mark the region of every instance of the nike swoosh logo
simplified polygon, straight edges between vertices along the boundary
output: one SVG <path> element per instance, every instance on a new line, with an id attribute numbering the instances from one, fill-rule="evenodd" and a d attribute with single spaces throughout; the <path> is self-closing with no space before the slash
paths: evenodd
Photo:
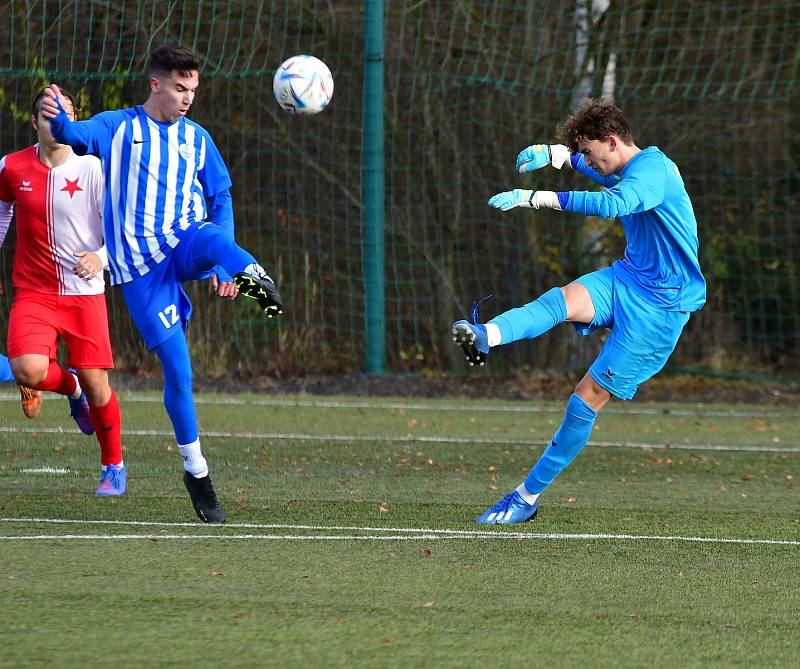
<path id="1" fill-rule="evenodd" d="M 149 142 L 149 140 L 143 139 L 134 139 L 133 142 L 135 144 L 139 144 Z"/>

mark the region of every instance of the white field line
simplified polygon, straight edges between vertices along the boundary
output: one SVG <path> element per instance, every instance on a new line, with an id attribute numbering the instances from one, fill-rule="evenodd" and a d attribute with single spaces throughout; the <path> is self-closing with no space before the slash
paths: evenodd
<path id="1" fill-rule="evenodd" d="M 18 470 L 22 473 L 33 474 L 69 474 L 74 472 L 70 467 L 64 468 L 57 468 L 45 466 L 46 467 L 32 468 L 25 468 Z"/>
<path id="2" fill-rule="evenodd" d="M 215 405 L 260 406 L 349 409 L 409 410 L 425 411 L 512 413 L 563 413 L 563 406 L 513 405 L 484 405 L 472 404 L 470 400 L 463 403 L 443 403 L 431 404 L 416 402 L 379 401 L 369 402 L 351 401 L 262 398 L 234 398 L 202 396 L 193 398 L 196 404 Z M 777 412 L 766 412 L 750 410 L 668 409 L 649 407 L 608 407 L 603 409 L 603 414 L 640 415 L 652 415 L 694 417 L 791 418 L 800 418 L 800 412 L 795 411 Z M 163 403 L 161 396 L 132 395 L 125 394 L 124 402 Z M 20 401 L 17 394 L 0 393 L 0 401 Z"/>
<path id="3" fill-rule="evenodd" d="M 273 524 L 239 524 L 234 523 L 219 526 L 220 534 L 86 534 L 38 535 L 10 535 L 0 536 L 0 540 L 70 540 L 75 539 L 96 540 L 145 539 L 153 540 L 164 539 L 224 539 L 287 540 L 366 540 L 373 541 L 412 540 L 503 539 L 554 540 L 596 540 L 651 541 L 760 545 L 781 545 L 800 546 L 800 540 L 781 540 L 734 538 L 586 533 L 569 534 L 563 533 L 541 533 L 480 530 L 461 530 L 418 528 L 398 528 Z M 174 528 L 178 527 L 207 528 L 196 523 L 163 523 L 148 521 L 120 521 L 31 518 L 0 518 L 0 522 L 11 523 L 126 526 Z M 322 531 L 375 532 L 387 534 L 325 534 L 321 535 L 297 534 L 224 534 L 225 529 L 270 529 L 305 531 Z"/>
<path id="4" fill-rule="evenodd" d="M 431 443 L 460 444 L 546 446 L 550 441 L 513 438 L 445 437 L 418 435 L 360 435 L 260 432 L 242 432 L 200 431 L 200 437 L 323 442 Z M 717 445 L 690 445 L 692 444 L 589 441 L 587 445 L 599 448 L 625 448 L 647 450 L 727 451 L 754 452 L 800 453 L 800 446 L 742 446 L 721 444 Z M 76 428 L 65 428 L 17 426 L 0 426 L 0 433 L 83 434 Z M 174 437 L 174 433 L 167 430 L 128 430 L 122 430 L 122 436 L 143 436 Z"/>

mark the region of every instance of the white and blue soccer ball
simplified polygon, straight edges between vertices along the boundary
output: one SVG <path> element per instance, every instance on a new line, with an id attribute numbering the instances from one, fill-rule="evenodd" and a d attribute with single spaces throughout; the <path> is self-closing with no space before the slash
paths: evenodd
<path id="1" fill-rule="evenodd" d="M 273 80 L 273 92 L 276 99 L 281 108 L 288 113 L 309 115 L 319 113 L 329 104 L 333 94 L 334 86 L 333 79 L 330 71 L 323 61 L 311 55 L 298 55 L 285 60 L 276 70 Z"/>

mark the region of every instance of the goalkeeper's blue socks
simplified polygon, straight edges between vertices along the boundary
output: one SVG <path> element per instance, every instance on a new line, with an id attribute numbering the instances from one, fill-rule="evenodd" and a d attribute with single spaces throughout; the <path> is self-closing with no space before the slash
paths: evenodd
<path id="1" fill-rule="evenodd" d="M 8 358 L 4 355 L 0 354 L 0 382 L 10 381 L 14 381 L 14 376 L 12 372 Z"/>
<path id="2" fill-rule="evenodd" d="M 539 336 L 566 320 L 567 314 L 566 303 L 561 288 L 556 287 L 546 292 L 537 299 L 521 307 L 512 309 L 491 319 L 486 325 L 489 332 L 489 326 L 496 326 L 499 330 L 500 338 L 498 343 L 490 332 L 489 341 L 490 345 L 505 344 L 522 339 L 531 339 Z"/>
<path id="3" fill-rule="evenodd" d="M 572 394 L 567 404 L 563 422 L 558 429 L 553 439 L 524 481 L 524 488 L 531 493 L 537 494 L 543 492 L 563 470 L 569 466 L 585 446 L 589 437 L 598 414 L 590 405 L 576 394 Z"/>

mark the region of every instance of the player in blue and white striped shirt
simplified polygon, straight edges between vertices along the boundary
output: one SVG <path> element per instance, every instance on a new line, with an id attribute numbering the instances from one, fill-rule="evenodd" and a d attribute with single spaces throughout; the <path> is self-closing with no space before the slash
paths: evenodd
<path id="1" fill-rule="evenodd" d="M 198 516 L 205 522 L 223 522 L 225 516 L 215 494 L 200 444 L 191 387 L 191 364 L 184 332 L 192 307 L 182 284 L 188 280 L 210 277 L 219 296 L 234 299 L 239 293 L 257 300 L 268 317 L 282 313 L 282 300 L 274 283 L 254 257 L 234 242 L 230 174 L 208 131 L 186 117 L 198 87 L 200 61 L 191 51 L 167 44 L 152 51 L 150 63 L 150 94 L 144 104 L 127 109 L 103 112 L 86 121 L 72 122 L 62 110 L 58 86 L 49 87 L 41 110 L 50 119 L 52 132 L 59 142 L 71 145 L 77 154 L 94 154 L 102 159 L 107 183 L 104 222 L 112 284 L 120 285 L 130 313 L 146 343 L 158 355 L 164 374 L 164 400 L 184 462 L 184 481 Z"/>
<path id="2" fill-rule="evenodd" d="M 603 327 L 611 330 L 601 352 L 568 401 L 563 422 L 523 483 L 476 519 L 481 524 L 521 523 L 536 517 L 539 496 L 585 447 L 598 414 L 613 395 L 624 400 L 632 399 L 639 385 L 658 373 L 671 354 L 691 313 L 701 308 L 706 300 L 706 284 L 699 265 L 697 225 L 692 205 L 677 165 L 656 147 L 638 148 L 626 117 L 612 102 L 590 100 L 563 124 L 561 133 L 569 146 L 537 144 L 524 149 L 517 158 L 517 172 L 525 173 L 550 165 L 559 169 L 566 164 L 606 188 L 602 191 L 551 192 L 516 189 L 494 195 L 487 204 L 505 212 L 517 207 L 550 208 L 583 216 L 619 217 L 627 242 L 624 257 L 608 267 L 589 273 L 562 287 L 554 287 L 526 305 L 501 314 L 481 325 L 474 308 L 471 323 L 463 320 L 453 324 L 453 339 L 462 347 L 470 364 L 483 364 L 492 346 L 535 338 L 564 321 L 571 321 L 581 335 Z"/>

